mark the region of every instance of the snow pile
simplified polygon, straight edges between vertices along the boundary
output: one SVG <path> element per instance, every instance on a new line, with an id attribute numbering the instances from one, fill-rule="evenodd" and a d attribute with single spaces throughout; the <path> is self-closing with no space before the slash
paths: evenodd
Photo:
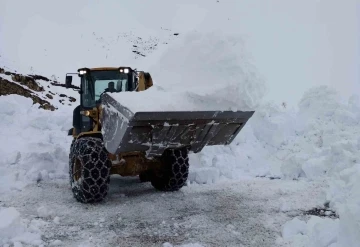
<path id="1" fill-rule="evenodd" d="M 335 179 L 330 182 L 330 188 L 327 195 L 330 202 L 330 206 L 334 208 L 339 214 L 340 219 L 339 226 L 338 242 L 339 246 L 357 246 L 360 242 L 360 193 L 359 189 L 360 183 L 360 163 L 350 168 L 345 169 L 339 173 L 336 180 Z"/>
<path id="2" fill-rule="evenodd" d="M 282 160 L 291 154 L 291 151 L 285 149 L 287 142 L 291 139 L 294 134 L 293 125 L 296 122 L 294 117 L 278 107 L 271 104 L 267 104 L 256 109 L 255 113 L 235 139 L 229 146 L 206 146 L 200 154 L 190 154 L 190 182 L 207 183 L 207 180 L 201 177 L 207 176 L 204 172 L 214 177 L 209 182 L 213 182 L 225 179 L 240 179 L 244 177 L 266 176 L 271 177 L 281 177 L 285 175 L 281 170 Z"/>
<path id="3" fill-rule="evenodd" d="M 282 235 L 283 239 L 278 239 L 278 244 L 283 243 L 291 244 L 291 246 L 298 247 L 302 246 L 313 247 L 330 247 L 340 246 L 336 244 L 337 240 L 337 233 L 339 230 L 339 219 L 334 220 L 326 218 L 324 219 L 316 216 L 312 216 L 307 222 L 295 218 L 285 224 L 282 228 Z M 355 246 L 353 245 L 346 245 L 349 246 Z"/>
<path id="4" fill-rule="evenodd" d="M 357 146 L 360 129 L 359 122 L 360 122 L 359 107 L 351 99 L 347 105 L 339 100 L 337 96 L 336 92 L 326 87 L 320 87 L 309 90 L 304 96 L 299 105 L 300 110 L 297 116 L 297 120 L 298 124 L 295 129 L 298 138 L 294 139 L 287 147 L 293 148 L 297 145 L 301 148 L 296 150 L 295 160 L 299 163 L 302 163 L 301 170 L 302 174 L 296 175 L 311 178 L 318 177 L 323 175 L 330 176 L 336 175 L 343 170 L 350 167 L 359 162 L 358 158 L 360 154 L 359 150 Z"/>
<path id="5" fill-rule="evenodd" d="M 38 220 L 27 220 L 21 219 L 20 214 L 15 208 L 12 207 L 8 208 L 0 208 L 0 246 L 21 246 L 24 244 L 35 246 L 34 245 L 38 246 L 42 244 L 41 236 L 40 232 L 39 227 L 46 223 L 42 221 Z"/>
<path id="6" fill-rule="evenodd" d="M 264 171 L 266 176 L 277 176 L 286 179 L 314 179 L 325 178 L 330 183 L 327 192 L 327 200 L 331 209 L 335 210 L 339 216 L 339 219 L 331 219 L 315 217 L 311 217 L 307 223 L 294 219 L 286 223 L 283 230 L 283 238 L 291 242 L 291 246 L 345 246 L 358 246 L 360 233 L 360 195 L 358 190 L 360 178 L 360 142 L 359 138 L 360 128 L 360 108 L 357 96 L 351 97 L 347 103 L 340 100 L 334 91 L 326 87 L 320 87 L 312 89 L 305 93 L 299 105 L 299 111 L 290 114 L 269 108 L 263 113 L 264 108 L 257 112 L 249 122 L 257 139 L 272 154 L 267 156 L 265 152 L 258 152 L 263 159 L 263 168 L 270 162 L 266 169 L 257 171 L 259 176 Z"/>
<path id="7" fill-rule="evenodd" d="M 154 81 L 154 86 L 146 91 L 140 92 L 129 92 L 118 94 L 112 94 L 110 95 L 133 112 L 144 111 L 182 111 L 221 110 L 252 110 L 258 106 L 265 92 L 265 85 L 249 62 L 243 50 L 241 39 L 235 37 L 223 36 L 221 32 L 217 32 L 206 34 L 202 34 L 193 32 L 186 35 L 163 53 L 159 58 L 158 63 L 150 70 Z"/>
<path id="8" fill-rule="evenodd" d="M 31 99 L 16 95 L 0 96 L 0 132 L 3 142 L 1 145 L 0 154 L 0 192 L 9 189 L 20 189 L 29 182 L 60 178 L 67 178 L 68 170 L 68 155 L 71 139 L 67 134 L 68 129 L 72 126 L 72 122 L 71 108 L 63 106 L 63 108 L 54 112 L 38 109 L 38 105 L 32 105 Z"/>
<path id="9" fill-rule="evenodd" d="M 350 99 L 349 103 L 344 103 L 339 100 L 335 92 L 325 86 L 312 89 L 305 93 L 299 105 L 299 111 L 289 110 L 270 104 L 264 104 L 256 109 L 255 113 L 231 145 L 226 147 L 205 147 L 203 153 L 191 156 L 197 167 L 208 168 L 216 168 L 218 172 L 228 178 L 236 178 L 240 176 L 239 172 L 255 176 L 279 177 L 292 179 L 297 178 L 315 179 L 321 177 L 335 176 L 345 169 L 350 168 L 359 163 L 360 151 L 359 147 L 360 119 L 360 109 L 355 96 Z M 231 175 L 227 177 L 226 173 Z"/>
<path id="10" fill-rule="evenodd" d="M 307 241 L 315 246 L 327 246 L 332 243 L 336 243 L 336 246 L 357 246 L 360 241 L 360 196 L 359 192 L 360 170 L 360 124 L 360 107 L 358 97 L 353 95 L 348 102 L 341 101 L 336 92 L 327 87 L 316 87 L 305 93 L 300 103 L 298 111 L 284 109 L 270 104 L 261 105 L 232 144 L 226 147 L 206 147 L 201 154 L 192 154 L 189 159 L 192 165 L 190 169 L 189 182 L 203 184 L 216 182 L 229 179 L 240 179 L 246 176 L 257 176 L 276 177 L 286 179 L 302 179 L 306 180 L 323 179 L 329 182 L 329 188 L 326 192 L 330 208 L 336 211 L 340 218 L 336 220 L 313 217 L 306 223 L 290 222 L 298 225 L 283 232 L 286 239 L 293 239 L 293 243 Z M 304 235 L 299 241 L 299 234 Z M 307 223 L 307 231 L 303 229 Z M 315 239 L 324 235 L 323 239 Z M 332 237 L 327 239 L 328 233 Z M 311 246 L 306 244 L 301 246 Z"/>

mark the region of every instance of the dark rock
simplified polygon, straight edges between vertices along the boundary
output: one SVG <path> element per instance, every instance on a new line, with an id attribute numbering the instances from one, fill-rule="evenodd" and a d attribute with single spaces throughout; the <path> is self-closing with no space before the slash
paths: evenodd
<path id="1" fill-rule="evenodd" d="M 46 94 L 46 95 L 49 99 L 53 99 L 53 96 L 50 94 Z"/>
<path id="2" fill-rule="evenodd" d="M 29 76 L 25 76 L 18 74 L 12 73 L 11 77 L 13 81 L 20 83 L 20 84 L 25 86 L 34 91 L 40 92 L 44 91 L 44 88 L 39 85 L 33 78 Z"/>
<path id="3" fill-rule="evenodd" d="M 32 98 L 33 104 L 37 104 L 36 103 L 40 104 L 39 108 L 43 108 L 42 109 L 54 111 L 55 107 L 48 102 L 49 101 L 44 100 L 33 94 L 33 92 L 17 84 L 2 78 L 0 78 L 0 96 L 5 95 L 17 94 L 28 98 Z"/>
<path id="4" fill-rule="evenodd" d="M 67 95 L 63 94 L 58 95 L 61 97 L 67 97 Z"/>
<path id="5" fill-rule="evenodd" d="M 306 211 L 304 211 L 304 215 L 312 215 L 320 217 L 338 218 L 339 216 L 333 211 L 327 208 L 313 208 L 313 209 Z"/>
<path id="6" fill-rule="evenodd" d="M 56 86 L 65 87 L 66 89 L 66 85 L 65 84 L 55 83 L 51 83 L 51 85 Z M 76 89 L 80 90 L 80 87 L 73 85 L 72 85 L 68 88 Z"/>
<path id="7" fill-rule="evenodd" d="M 75 98 L 70 96 L 69 99 L 70 102 L 76 102 L 76 99 Z"/>
<path id="8" fill-rule="evenodd" d="M 30 76 L 35 80 L 42 79 L 40 80 L 49 81 L 51 80 L 46 77 L 39 75 L 28 75 Z"/>

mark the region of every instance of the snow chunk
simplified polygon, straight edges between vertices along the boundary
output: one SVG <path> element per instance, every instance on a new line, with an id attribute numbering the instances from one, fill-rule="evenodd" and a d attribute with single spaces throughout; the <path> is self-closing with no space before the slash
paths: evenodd
<path id="1" fill-rule="evenodd" d="M 336 242 L 337 240 L 337 235 L 339 228 L 339 222 L 337 219 L 335 220 L 327 218 L 321 218 L 316 216 L 312 216 L 308 222 L 307 225 L 307 234 L 309 237 L 313 246 L 317 246 L 324 247 Z"/>
<path id="2" fill-rule="evenodd" d="M 306 223 L 302 221 L 297 218 L 292 219 L 292 220 L 285 223 L 282 229 L 282 235 L 284 239 L 288 239 L 292 237 L 297 234 L 304 234 L 306 231 Z"/>
<path id="3" fill-rule="evenodd" d="M 62 245 L 62 241 L 60 240 L 55 240 L 51 242 L 50 245 L 51 246 L 58 246 Z"/>
<path id="4" fill-rule="evenodd" d="M 360 193 L 359 189 L 360 185 L 360 164 L 356 164 L 352 167 L 344 170 L 340 172 L 338 179 L 334 179 L 330 184 L 330 188 L 328 191 L 327 198 L 331 203 L 331 204 L 339 213 L 340 220 L 339 225 L 339 237 L 338 242 L 340 246 L 357 246 L 360 241 Z"/>
<path id="5" fill-rule="evenodd" d="M 14 242 L 14 247 L 22 247 L 24 246 L 20 243 L 22 242 Z"/>
<path id="6" fill-rule="evenodd" d="M 284 239 L 288 240 L 292 243 L 291 246 L 298 246 L 321 247 L 327 247 L 332 245 L 337 246 L 344 246 L 342 245 L 337 245 L 338 234 L 339 230 L 339 220 L 337 219 L 321 218 L 316 216 L 312 216 L 306 223 L 296 218 L 295 218 L 290 221 L 286 222 L 283 228 L 282 235 Z M 351 246 L 349 245 L 343 245 L 346 246 Z"/>
<path id="7" fill-rule="evenodd" d="M 60 219 L 57 215 L 53 220 L 53 221 L 55 224 L 59 224 L 60 223 Z"/>
<path id="8" fill-rule="evenodd" d="M 208 168 L 204 167 L 206 168 L 199 168 L 194 171 L 189 173 L 189 182 L 194 182 L 198 184 L 207 184 L 216 183 L 219 179 L 220 173 L 217 169 L 213 168 Z"/>
<path id="9" fill-rule="evenodd" d="M 1 210 L 0 213 L 0 238 L 12 238 L 24 232 L 24 228 L 21 224 L 20 219 L 20 214 L 15 208 L 11 207 L 10 208 L 6 208 Z"/>
<path id="10" fill-rule="evenodd" d="M 44 206 L 40 206 L 37 210 L 38 216 L 44 218 L 52 216 L 53 212 L 53 211 L 46 206 L 42 205 Z"/>
<path id="11" fill-rule="evenodd" d="M 5 244 L 13 243 L 14 245 L 21 246 L 22 244 L 33 245 L 38 245 L 42 244 L 41 236 L 40 231 L 34 224 L 33 220 L 29 222 L 21 219 L 20 214 L 15 208 L 11 207 L 9 208 L 4 208 L 0 210 L 0 244 L 7 245 Z"/>

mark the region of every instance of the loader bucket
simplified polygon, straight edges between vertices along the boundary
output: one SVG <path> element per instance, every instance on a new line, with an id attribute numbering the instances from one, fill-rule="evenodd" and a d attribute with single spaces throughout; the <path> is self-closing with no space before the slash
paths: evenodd
<path id="1" fill-rule="evenodd" d="M 227 145 L 231 143 L 252 115 L 254 111 L 193 111 L 155 112 L 138 112 L 134 113 L 107 94 L 102 97 L 102 119 L 101 117 L 103 140 L 106 148 L 109 153 L 116 154 L 135 151 L 142 151 L 146 152 L 146 157 L 151 158 L 162 155 L 165 149 L 187 147 L 192 151 L 196 153 L 201 151 L 206 145 Z"/>

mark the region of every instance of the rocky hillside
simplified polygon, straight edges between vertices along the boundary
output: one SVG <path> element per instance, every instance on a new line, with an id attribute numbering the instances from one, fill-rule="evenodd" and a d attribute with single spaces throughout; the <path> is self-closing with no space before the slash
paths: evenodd
<path id="1" fill-rule="evenodd" d="M 67 89 L 64 84 L 52 80 L 46 77 L 39 75 L 25 75 L 5 70 L 4 68 L 0 67 L 0 96 L 14 94 L 20 95 L 32 99 L 33 104 L 39 104 L 39 108 L 53 111 L 57 109 L 59 104 L 72 106 L 77 104 L 78 93 L 75 91 L 80 88 L 76 86 L 72 86 L 72 88 Z"/>

